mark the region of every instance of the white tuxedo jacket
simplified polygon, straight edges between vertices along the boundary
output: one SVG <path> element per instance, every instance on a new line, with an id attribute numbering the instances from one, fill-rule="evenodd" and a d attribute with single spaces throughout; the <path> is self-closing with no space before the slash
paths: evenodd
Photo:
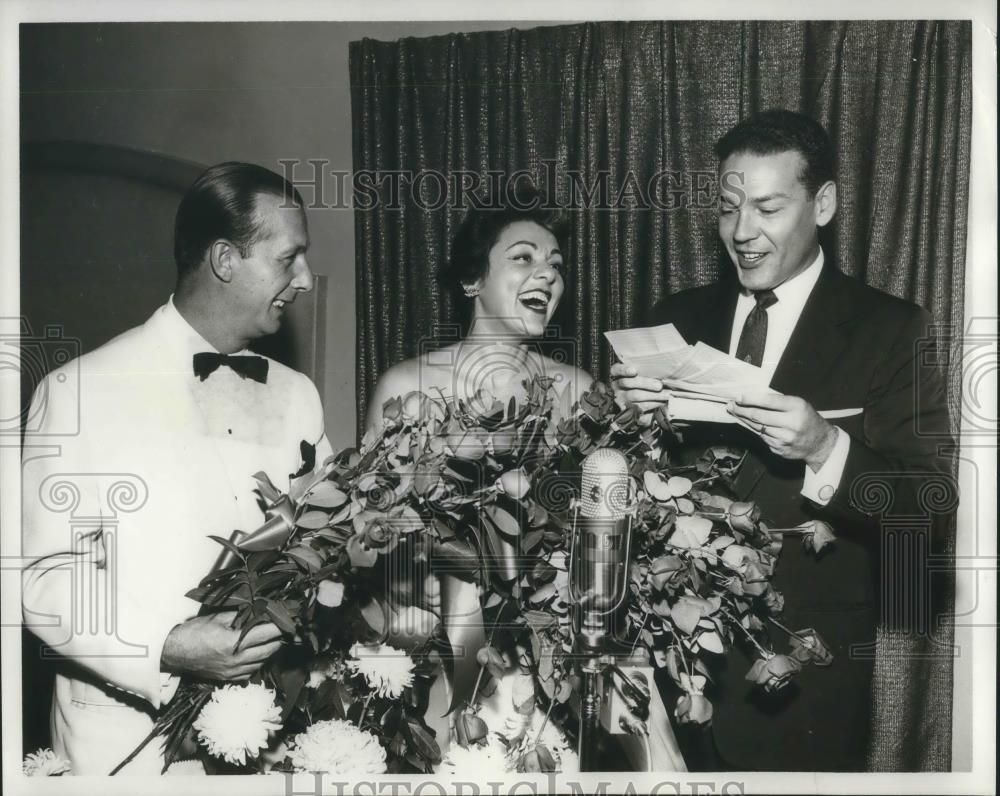
<path id="1" fill-rule="evenodd" d="M 213 350 L 180 316 L 171 301 L 156 311 L 148 321 L 50 374 L 35 392 L 30 418 L 41 417 L 37 431 L 26 438 L 23 459 L 23 548 L 27 564 L 23 574 L 23 612 L 26 625 L 66 660 L 56 679 L 51 720 L 54 751 L 70 760 L 75 774 L 108 774 L 150 731 L 155 710 L 172 695 L 177 679 L 159 672 L 163 640 L 175 625 L 197 614 L 200 605 L 184 596 L 208 571 L 221 549 L 207 534 L 228 538 L 234 529 L 250 531 L 263 522 L 251 475 L 264 470 L 282 490 L 301 465 L 300 441 L 317 445 L 317 464 L 329 455 L 318 392 L 307 377 L 270 359 L 267 385 L 244 379 L 223 366 L 202 383 L 192 374 L 192 349 Z M 162 766 L 161 744 L 154 742 L 121 773 L 159 773 Z"/>

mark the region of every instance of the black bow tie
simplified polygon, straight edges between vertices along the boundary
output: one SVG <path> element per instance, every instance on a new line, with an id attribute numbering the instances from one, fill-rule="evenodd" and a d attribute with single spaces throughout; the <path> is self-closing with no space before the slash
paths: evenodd
<path id="1" fill-rule="evenodd" d="M 203 381 L 222 365 L 227 366 L 243 378 L 250 378 L 260 383 L 266 383 L 269 364 L 265 358 L 258 356 L 251 356 L 247 355 L 235 356 L 211 352 L 201 352 L 193 355 L 193 373 Z"/>

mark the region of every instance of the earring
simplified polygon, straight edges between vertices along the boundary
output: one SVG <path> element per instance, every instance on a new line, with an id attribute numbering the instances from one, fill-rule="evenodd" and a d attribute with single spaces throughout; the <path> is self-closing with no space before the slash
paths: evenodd
<path id="1" fill-rule="evenodd" d="M 480 291 L 479 287 L 472 285 L 465 285 L 463 288 L 466 297 L 474 297 L 479 295 Z"/>

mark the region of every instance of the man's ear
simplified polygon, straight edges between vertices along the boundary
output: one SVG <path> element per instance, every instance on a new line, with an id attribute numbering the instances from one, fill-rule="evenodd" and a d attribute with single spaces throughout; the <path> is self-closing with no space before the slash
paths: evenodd
<path id="1" fill-rule="evenodd" d="M 821 186 L 817 192 L 815 198 L 815 218 L 817 227 L 823 227 L 831 221 L 835 214 L 837 207 L 837 194 L 836 183 L 832 181 L 828 181 Z"/>
<path id="2" fill-rule="evenodd" d="M 232 280 L 234 268 L 237 264 L 235 260 L 239 257 L 239 253 L 233 244 L 226 240 L 220 239 L 212 243 L 208 251 L 209 264 L 215 277 L 226 284 Z"/>

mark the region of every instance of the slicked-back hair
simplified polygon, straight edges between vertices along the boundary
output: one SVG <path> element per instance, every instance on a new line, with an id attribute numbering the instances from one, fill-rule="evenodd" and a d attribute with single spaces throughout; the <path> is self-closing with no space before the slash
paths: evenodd
<path id="1" fill-rule="evenodd" d="M 293 185 L 282 176 L 258 165 L 240 162 L 226 162 L 209 167 L 186 192 L 180 203 L 175 217 L 174 240 L 174 255 L 179 277 L 183 278 L 196 270 L 202 262 L 207 250 L 213 242 L 224 238 L 234 244 L 244 258 L 250 256 L 254 246 L 267 233 L 256 205 L 258 195 L 267 194 L 279 197 L 290 204 L 303 205 L 301 197 Z"/>
<path id="2" fill-rule="evenodd" d="M 784 109 L 771 109 L 754 115 L 740 122 L 721 137 L 714 148 L 720 164 L 732 154 L 743 153 L 758 155 L 768 155 L 791 151 L 799 152 L 804 161 L 804 166 L 798 178 L 813 197 L 822 185 L 835 179 L 836 162 L 835 151 L 826 130 L 815 120 L 804 114 Z"/>

